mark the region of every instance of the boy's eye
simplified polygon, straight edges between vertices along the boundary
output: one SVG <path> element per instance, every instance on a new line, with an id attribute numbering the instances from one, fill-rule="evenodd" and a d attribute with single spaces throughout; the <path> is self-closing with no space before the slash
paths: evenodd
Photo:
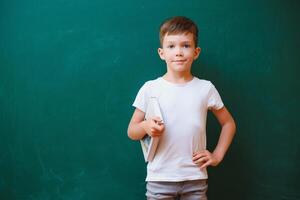
<path id="1" fill-rule="evenodd" d="M 170 48 L 174 48 L 174 45 L 169 45 L 166 47 Z"/>
<path id="2" fill-rule="evenodd" d="M 184 44 L 184 48 L 188 48 L 192 45 L 187 44 Z"/>

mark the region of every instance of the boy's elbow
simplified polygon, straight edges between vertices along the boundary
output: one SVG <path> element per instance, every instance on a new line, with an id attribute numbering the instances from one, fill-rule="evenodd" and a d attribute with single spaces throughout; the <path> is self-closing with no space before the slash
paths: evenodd
<path id="1" fill-rule="evenodd" d="M 233 118 L 231 118 L 229 119 L 221 126 L 225 128 L 225 126 L 229 134 L 230 133 L 231 135 L 235 135 L 236 131 L 236 126 L 235 122 Z"/>
<path id="2" fill-rule="evenodd" d="M 132 134 L 131 130 L 130 125 L 127 130 L 127 136 L 131 139 L 133 140 L 132 135 Z"/>
<path id="3" fill-rule="evenodd" d="M 128 137 L 132 140 L 139 140 L 135 137 L 134 130 L 131 130 L 133 129 L 129 126 L 127 132 Z"/>
<path id="4" fill-rule="evenodd" d="M 233 136 L 234 135 L 236 134 L 236 124 L 233 118 L 231 121 L 231 127 Z"/>

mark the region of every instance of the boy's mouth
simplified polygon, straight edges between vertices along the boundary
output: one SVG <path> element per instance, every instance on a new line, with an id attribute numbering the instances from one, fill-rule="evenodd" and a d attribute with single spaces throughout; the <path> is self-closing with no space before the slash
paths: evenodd
<path id="1" fill-rule="evenodd" d="M 187 60 L 175 60 L 172 62 L 178 63 L 182 63 L 186 61 Z"/>

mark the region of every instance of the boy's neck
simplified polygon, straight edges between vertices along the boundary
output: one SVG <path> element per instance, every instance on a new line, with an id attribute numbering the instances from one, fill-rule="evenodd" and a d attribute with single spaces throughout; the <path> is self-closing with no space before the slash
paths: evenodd
<path id="1" fill-rule="evenodd" d="M 168 72 L 167 73 L 163 75 L 163 79 L 164 79 L 170 82 L 178 84 L 186 83 L 192 80 L 193 79 L 193 75 L 189 72 L 180 74 Z"/>

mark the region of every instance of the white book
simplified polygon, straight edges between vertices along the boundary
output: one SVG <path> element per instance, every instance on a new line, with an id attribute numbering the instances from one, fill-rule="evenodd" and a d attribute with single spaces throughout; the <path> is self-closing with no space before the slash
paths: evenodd
<path id="1" fill-rule="evenodd" d="M 140 140 L 141 145 L 143 153 L 145 160 L 145 162 L 150 161 L 152 161 L 155 155 L 156 150 L 159 142 L 159 137 L 151 137 L 147 134 L 146 133 L 145 137 Z M 148 119 L 154 117 L 159 117 L 162 121 L 163 124 L 163 119 L 161 111 L 158 100 L 156 97 L 149 97 L 147 107 L 145 115 L 145 119 Z"/>

